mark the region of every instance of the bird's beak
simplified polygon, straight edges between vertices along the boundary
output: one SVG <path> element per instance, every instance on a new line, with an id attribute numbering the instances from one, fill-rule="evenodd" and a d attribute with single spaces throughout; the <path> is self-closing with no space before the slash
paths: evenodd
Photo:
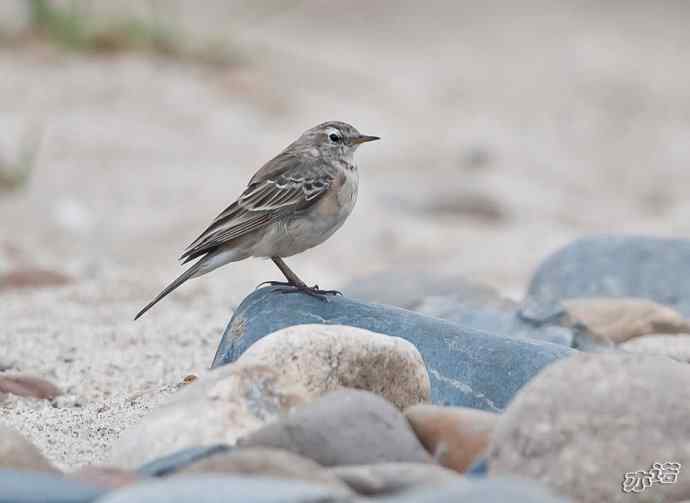
<path id="1" fill-rule="evenodd" d="M 381 137 L 374 136 L 360 135 L 352 140 L 353 145 L 354 144 L 359 144 L 367 142 L 379 140 L 380 138 Z"/>

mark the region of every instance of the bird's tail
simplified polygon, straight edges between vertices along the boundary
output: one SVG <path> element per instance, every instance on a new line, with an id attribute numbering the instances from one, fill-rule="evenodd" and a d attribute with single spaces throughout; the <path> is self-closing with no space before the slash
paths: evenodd
<path id="1" fill-rule="evenodd" d="M 202 259 L 186 270 L 171 283 L 148 304 L 138 312 L 134 319 L 135 321 L 166 296 L 180 286 L 185 282 L 193 277 L 198 273 L 201 266 L 204 261 Z"/>

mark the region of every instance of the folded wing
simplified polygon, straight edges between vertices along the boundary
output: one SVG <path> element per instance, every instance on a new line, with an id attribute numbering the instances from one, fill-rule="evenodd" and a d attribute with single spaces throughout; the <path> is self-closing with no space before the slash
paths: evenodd
<path id="1" fill-rule="evenodd" d="M 180 259 L 186 263 L 198 257 L 209 253 L 233 240 L 263 228 L 282 216 L 304 209 L 315 203 L 332 185 L 335 174 L 316 162 L 309 164 L 291 157 L 283 158 L 279 156 L 267 165 L 268 169 L 264 168 L 259 172 L 262 176 L 255 176 L 238 200 L 220 213 L 203 233 L 188 246 Z"/>

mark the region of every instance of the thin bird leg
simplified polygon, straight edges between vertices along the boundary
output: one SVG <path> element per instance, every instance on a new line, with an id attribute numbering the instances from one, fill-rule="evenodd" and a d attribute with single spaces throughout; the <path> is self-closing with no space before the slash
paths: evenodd
<path id="1" fill-rule="evenodd" d="M 341 294 L 340 292 L 333 290 L 320 290 L 317 284 L 312 287 L 307 286 L 287 265 L 280 257 L 271 257 L 272 260 L 284 275 L 288 281 L 287 282 L 267 281 L 258 286 L 268 284 L 272 286 L 279 286 L 284 287 L 276 290 L 282 293 L 287 293 L 302 292 L 308 295 L 316 297 L 325 300 L 324 296 Z"/>
<path id="2" fill-rule="evenodd" d="M 301 287 L 306 287 L 306 285 L 288 266 L 280 257 L 271 257 L 271 259 L 280 270 L 286 278 L 288 280 L 288 284 L 291 285 Z"/>
<path id="3" fill-rule="evenodd" d="M 257 289 L 264 285 L 277 286 L 300 288 L 308 288 L 304 282 L 293 272 L 281 258 L 277 257 L 271 257 L 272 260 L 285 276 L 288 281 L 287 282 L 275 281 L 265 281 L 256 286 Z"/>

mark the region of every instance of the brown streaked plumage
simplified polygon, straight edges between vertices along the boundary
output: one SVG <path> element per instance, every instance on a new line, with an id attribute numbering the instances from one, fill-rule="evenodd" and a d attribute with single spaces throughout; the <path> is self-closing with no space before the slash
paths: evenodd
<path id="1" fill-rule="evenodd" d="M 252 178 L 241 196 L 217 216 L 207 228 L 189 245 L 180 258 L 183 263 L 199 260 L 177 278 L 136 315 L 136 320 L 163 298 L 191 278 L 200 276 L 226 264 L 252 257 L 270 257 L 287 278 L 287 283 L 269 282 L 286 286 L 285 291 L 300 291 L 320 297 L 336 292 L 307 286 L 281 259 L 302 252 L 323 242 L 339 228 L 352 211 L 357 198 L 358 174 L 353 159 L 354 152 L 361 143 L 379 139 L 378 137 L 362 135 L 352 126 L 343 122 L 332 121 L 320 124 L 306 131 L 294 142 L 260 169 Z"/>

